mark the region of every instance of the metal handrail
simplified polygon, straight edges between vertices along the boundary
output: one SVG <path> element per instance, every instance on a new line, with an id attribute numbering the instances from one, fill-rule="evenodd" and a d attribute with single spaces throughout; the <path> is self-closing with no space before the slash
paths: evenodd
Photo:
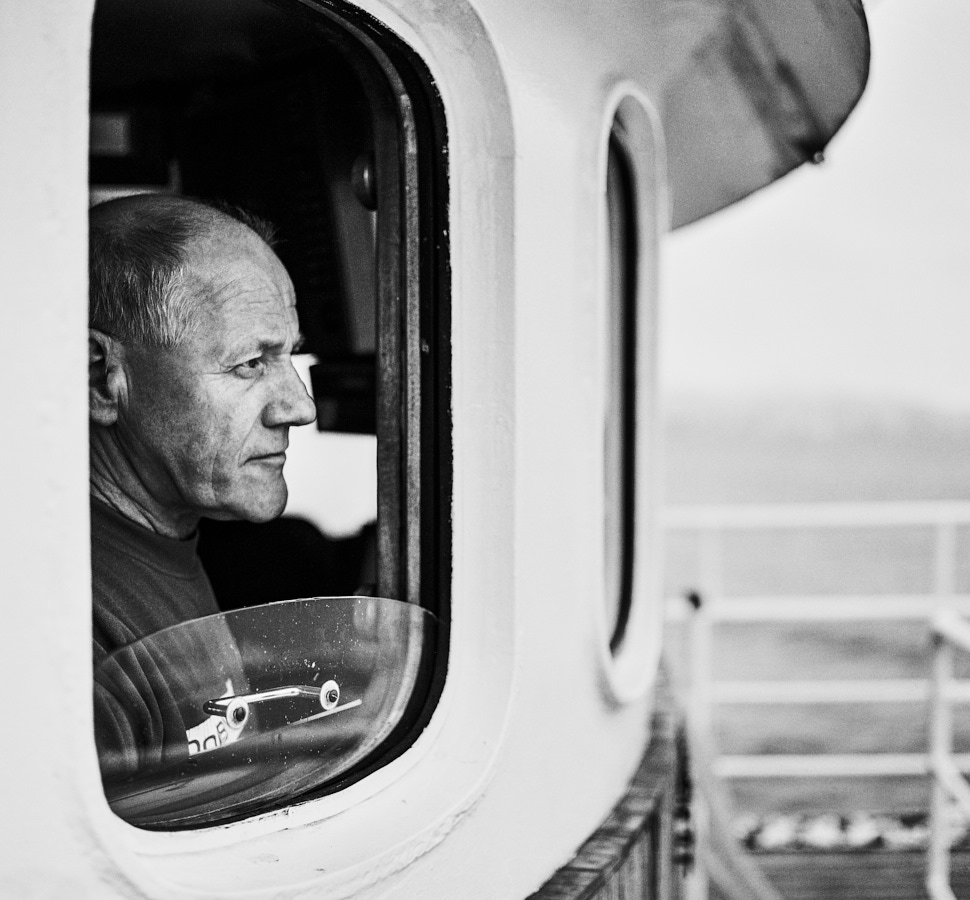
<path id="1" fill-rule="evenodd" d="M 715 622 L 887 620 L 910 619 L 924 621 L 934 606 L 956 609 L 970 616 L 970 595 L 955 592 L 957 527 L 970 524 L 970 501 L 826 503 L 667 506 L 663 515 L 666 532 L 696 534 L 699 566 L 698 592 L 705 600 L 702 622 L 708 630 Z M 934 583 L 930 593 L 870 596 L 785 596 L 783 603 L 776 597 L 727 597 L 723 583 L 724 534 L 752 530 L 877 528 L 933 527 L 935 535 Z M 775 774 L 828 777 L 835 774 L 872 776 L 928 774 L 930 754 L 843 754 L 790 757 L 721 757 L 714 769 L 720 777 L 758 777 Z M 930 698 L 930 682 L 899 681 L 897 695 L 892 698 L 883 681 L 859 679 L 848 682 L 819 681 L 814 684 L 795 683 L 784 702 L 830 703 L 835 692 L 841 691 L 845 702 L 862 694 L 884 698 L 888 702 L 919 702 L 919 692 L 925 689 L 924 702 Z M 710 671 L 698 671 L 695 704 L 707 728 L 710 724 L 712 706 L 751 695 L 753 685 L 743 682 L 714 685 Z M 670 620 L 684 620 L 682 601 L 672 597 L 667 603 Z M 958 681 L 950 688 L 962 703 L 970 688 L 970 681 Z M 957 758 L 964 771 L 970 769 L 970 755 Z M 774 693 L 769 686 L 764 698 Z"/>
<path id="2" fill-rule="evenodd" d="M 951 796 L 970 816 L 970 789 L 960 772 L 970 770 L 970 755 L 952 753 L 952 703 L 966 702 L 970 682 L 953 679 L 953 655 L 955 648 L 970 653 L 970 625 L 959 614 L 970 615 L 970 596 L 956 594 L 957 527 L 970 524 L 970 502 L 947 501 L 926 503 L 852 503 L 766 504 L 742 506 L 679 506 L 666 508 L 663 522 L 667 533 L 693 533 L 697 535 L 700 567 L 698 589 L 707 601 L 702 612 L 692 614 L 687 622 L 695 652 L 691 656 L 691 689 L 688 701 L 694 736 L 711 734 L 711 706 L 745 690 L 741 683 L 713 687 L 709 667 L 713 621 L 884 619 L 926 619 L 929 604 L 935 604 L 938 611 L 933 626 L 937 643 L 934 680 L 930 683 L 911 680 L 899 685 L 906 700 L 918 701 L 921 689 L 932 689 L 933 729 L 930 754 L 850 754 L 824 758 L 752 757 L 748 766 L 739 757 L 715 759 L 712 753 L 706 771 L 711 777 L 740 777 L 766 774 L 766 766 L 777 774 L 824 775 L 932 774 L 934 790 L 926 887 L 933 900 L 955 900 L 949 885 L 949 838 L 946 817 Z M 731 531 L 860 528 L 901 528 L 927 525 L 935 530 L 934 584 L 931 594 L 888 597 L 815 597 L 778 604 L 767 598 L 725 598 L 723 587 L 723 535 Z M 798 683 L 799 701 L 831 702 L 835 682 L 819 683 L 819 696 L 812 698 L 813 687 Z M 890 695 L 881 681 L 853 682 L 852 691 L 878 698 Z M 668 607 L 674 619 L 684 618 L 672 600 Z"/>
<path id="3" fill-rule="evenodd" d="M 951 802 L 955 802 L 965 816 L 970 817 L 970 787 L 954 761 L 953 746 L 953 675 L 955 650 L 970 654 L 970 624 L 952 609 L 938 609 L 932 620 L 932 632 L 935 649 L 934 654 L 930 751 L 930 771 L 933 778 L 929 844 L 927 853 L 926 888 L 931 900 L 956 900 L 950 885 L 950 830 L 948 816 Z"/>
<path id="4" fill-rule="evenodd" d="M 782 900 L 781 896 L 731 835 L 728 804 L 715 774 L 709 710 L 710 624 L 707 620 L 702 598 L 695 593 L 685 598 L 690 609 L 689 620 L 688 679 L 679 692 L 685 713 L 694 795 L 692 803 L 692 816 L 696 850 L 694 867 L 686 879 L 685 900 L 708 900 L 710 881 L 716 884 L 721 894 L 731 900 Z"/>
<path id="5" fill-rule="evenodd" d="M 964 524 L 970 522 L 970 501 L 941 501 L 899 501 L 776 503 L 711 505 L 699 504 L 675 504 L 666 506 L 662 514 L 665 530 L 779 529 L 920 526 Z"/>

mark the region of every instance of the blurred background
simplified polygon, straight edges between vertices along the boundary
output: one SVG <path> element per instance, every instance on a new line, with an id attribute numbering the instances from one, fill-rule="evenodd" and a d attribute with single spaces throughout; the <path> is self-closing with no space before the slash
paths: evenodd
<path id="1" fill-rule="evenodd" d="M 708 713 L 722 781 L 737 804 L 737 834 L 752 846 L 914 846 L 923 840 L 930 785 L 924 774 L 928 724 L 929 618 L 936 604 L 965 605 L 970 589 L 970 525 L 956 501 L 970 501 L 970 59 L 970 5 L 964 0 L 883 0 L 866 4 L 873 45 L 868 91 L 817 167 L 805 166 L 737 206 L 668 236 L 664 251 L 661 366 L 666 394 L 666 494 L 668 506 L 667 593 L 673 599 L 692 589 L 724 604 L 712 623 L 711 703 Z M 738 524 L 737 505 L 765 504 L 760 525 Z M 970 751 L 970 732 L 958 715 L 957 751 Z M 718 527 L 699 514 L 713 503 Z"/>

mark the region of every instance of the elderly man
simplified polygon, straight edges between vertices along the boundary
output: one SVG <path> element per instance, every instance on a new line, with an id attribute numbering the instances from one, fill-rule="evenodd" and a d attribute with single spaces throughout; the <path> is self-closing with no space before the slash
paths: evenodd
<path id="1" fill-rule="evenodd" d="M 176 623 L 217 612 L 212 590 L 196 554 L 196 529 L 201 516 L 264 522 L 282 513 L 288 496 L 283 474 L 289 427 L 313 422 L 316 409 L 290 359 L 300 342 L 293 285 L 256 222 L 245 222 L 199 202 L 170 196 L 142 195 L 102 203 L 90 211 L 90 321 L 89 344 L 90 468 L 95 663 L 117 648 Z"/>

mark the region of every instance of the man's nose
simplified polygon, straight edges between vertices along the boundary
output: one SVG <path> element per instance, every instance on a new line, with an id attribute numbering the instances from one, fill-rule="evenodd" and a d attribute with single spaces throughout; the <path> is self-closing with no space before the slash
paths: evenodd
<path id="1" fill-rule="evenodd" d="M 296 369 L 290 364 L 281 375 L 276 388 L 275 395 L 264 411 L 264 424 L 271 428 L 286 425 L 304 425 L 312 423 L 316 417 L 316 407 Z"/>

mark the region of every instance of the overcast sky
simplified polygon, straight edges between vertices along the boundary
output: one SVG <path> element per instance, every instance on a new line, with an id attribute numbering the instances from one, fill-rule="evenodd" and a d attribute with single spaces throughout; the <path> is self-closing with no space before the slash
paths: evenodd
<path id="1" fill-rule="evenodd" d="M 767 392 L 835 394 L 900 400 L 970 413 L 970 2 L 966 0 L 882 0 L 867 5 L 872 45 L 872 63 L 868 88 L 855 112 L 829 146 L 823 166 L 805 166 L 738 205 L 667 237 L 663 260 L 662 371 L 667 389 L 746 397 Z"/>

